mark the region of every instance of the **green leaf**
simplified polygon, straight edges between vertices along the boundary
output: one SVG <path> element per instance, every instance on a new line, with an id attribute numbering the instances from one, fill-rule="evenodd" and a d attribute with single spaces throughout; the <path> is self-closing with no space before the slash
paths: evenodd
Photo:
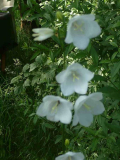
<path id="1" fill-rule="evenodd" d="M 105 123 L 106 127 L 108 127 L 111 131 L 116 133 L 119 134 L 120 134 L 120 126 L 109 123 Z"/>
<path id="2" fill-rule="evenodd" d="M 28 87 L 26 86 L 30 86 L 30 80 L 28 79 L 26 79 L 23 85 L 23 86 Z"/>
<path id="3" fill-rule="evenodd" d="M 67 47 L 65 51 L 65 55 L 68 55 L 70 51 L 71 52 L 73 50 L 74 46 L 75 45 L 71 44 L 68 46 Z"/>
<path id="4" fill-rule="evenodd" d="M 11 84 L 18 82 L 21 77 L 22 76 L 18 76 L 16 77 L 15 77 L 11 80 Z"/>
<path id="5" fill-rule="evenodd" d="M 118 46 L 116 42 L 110 42 L 111 45 L 115 47 L 119 47 Z"/>
<path id="6" fill-rule="evenodd" d="M 94 150 L 95 150 L 99 141 L 98 137 L 97 139 L 95 139 L 97 138 L 93 139 L 91 146 L 92 153 Z"/>
<path id="7" fill-rule="evenodd" d="M 111 76 L 113 77 L 119 72 L 120 66 L 120 62 L 116 63 L 115 62 L 114 66 L 111 71 Z"/>
<path id="8" fill-rule="evenodd" d="M 119 101 L 120 97 L 120 91 L 115 89 L 115 88 L 109 86 L 105 86 L 107 87 L 104 87 L 98 90 L 98 91 L 103 93 L 107 95 L 109 97 L 113 98 L 114 99 L 118 99 Z"/>
<path id="9" fill-rule="evenodd" d="M 30 63 L 30 68 L 29 72 L 33 71 L 37 66 L 37 63 L 35 62 L 31 64 Z"/>
<path id="10" fill-rule="evenodd" d="M 48 123 L 44 123 L 44 126 L 47 128 L 51 129 L 55 128 L 55 126 Z"/>
<path id="11" fill-rule="evenodd" d="M 106 78 L 100 75 L 95 75 L 93 79 L 92 80 L 97 82 L 100 81 L 105 81 L 106 79 Z"/>
<path id="12" fill-rule="evenodd" d="M 94 64 L 97 65 L 98 65 L 98 55 L 94 47 L 91 47 L 91 52 L 90 50 L 91 54 L 91 55 L 93 59 Z"/>
<path id="13" fill-rule="evenodd" d="M 23 67 L 23 72 L 27 72 L 25 71 L 28 70 L 30 66 L 31 65 L 27 64 Z"/>
<path id="14" fill-rule="evenodd" d="M 115 58 L 118 53 L 119 52 L 114 52 L 111 58 L 112 61 L 114 58 Z"/>
<path id="15" fill-rule="evenodd" d="M 99 62 L 102 64 L 107 63 L 109 63 L 111 62 L 111 60 L 103 60 Z"/>
<path id="16" fill-rule="evenodd" d="M 60 135 L 58 135 L 55 141 L 55 144 L 60 143 L 58 142 L 62 141 L 62 136 Z"/>

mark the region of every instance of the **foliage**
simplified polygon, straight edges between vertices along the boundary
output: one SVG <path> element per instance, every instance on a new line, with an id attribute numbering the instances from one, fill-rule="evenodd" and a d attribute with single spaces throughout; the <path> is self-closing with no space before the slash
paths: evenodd
<path id="1" fill-rule="evenodd" d="M 69 144 L 65 146 L 65 151 L 82 151 L 86 157 L 86 160 L 116 160 L 120 159 L 120 93 L 120 50 L 119 46 L 120 40 L 120 22 L 119 18 L 120 14 L 120 4 L 119 0 L 102 0 L 98 1 L 94 0 L 86 0 L 64 1 L 60 0 L 52 1 L 44 1 L 40 2 L 40 6 L 33 0 L 28 0 L 27 3 L 22 0 L 22 9 L 18 8 L 19 1 L 17 1 L 14 11 L 18 29 L 17 32 L 19 36 L 19 46 L 14 51 L 21 64 L 20 66 L 15 68 L 14 73 L 13 74 L 9 67 L 6 78 L 1 78 L 0 101 L 0 137 L 1 135 L 0 144 L 1 144 L 0 155 L 2 159 L 16 159 L 20 160 L 31 159 L 53 159 L 60 154 L 63 153 L 62 130 L 60 123 L 52 123 L 43 118 L 38 118 L 35 113 L 37 108 L 40 104 L 44 96 L 49 95 L 61 95 L 60 89 L 55 79 L 56 74 L 57 74 L 73 62 L 78 62 L 96 74 L 94 78 L 90 83 L 89 86 L 88 94 L 98 91 L 102 92 L 104 96 L 103 102 L 106 110 L 103 114 L 95 117 L 94 122 L 88 129 L 80 125 L 73 127 L 65 125 L 65 134 L 64 132 L 65 139 L 69 139 Z M 69 45 L 64 43 L 67 28 L 66 28 L 69 18 L 77 14 L 88 14 L 90 13 L 94 13 L 99 24 L 102 29 L 102 33 L 99 37 L 92 39 L 87 49 L 83 51 L 77 49 L 71 44 Z M 55 31 L 55 36 L 42 42 L 34 42 L 31 37 L 31 32 L 27 33 L 25 29 L 20 31 L 19 27 L 20 15 L 21 11 L 23 19 L 30 22 L 34 20 L 43 27 L 53 28 Z M 62 19 L 57 19 L 56 14 L 58 10 L 62 12 L 63 16 Z M 77 94 L 73 94 L 69 99 L 73 101 L 77 98 Z M 15 64 L 11 64 L 11 69 L 13 70 Z M 64 63 L 64 55 L 67 57 Z M 11 58 L 15 57 L 11 55 Z"/>

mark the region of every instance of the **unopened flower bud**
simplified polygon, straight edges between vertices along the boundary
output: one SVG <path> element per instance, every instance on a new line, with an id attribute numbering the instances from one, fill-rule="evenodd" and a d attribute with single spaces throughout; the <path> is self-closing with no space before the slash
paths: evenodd
<path id="1" fill-rule="evenodd" d="M 63 19 L 63 15 L 61 11 L 57 11 L 56 14 L 57 19 L 62 20 Z"/>
<path id="2" fill-rule="evenodd" d="M 66 139 L 65 142 L 65 146 L 68 146 L 70 142 L 69 139 Z"/>

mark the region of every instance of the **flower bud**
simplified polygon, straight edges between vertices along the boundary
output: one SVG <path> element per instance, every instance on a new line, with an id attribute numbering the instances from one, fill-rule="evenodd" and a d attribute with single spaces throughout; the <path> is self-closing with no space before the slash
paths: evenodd
<path id="1" fill-rule="evenodd" d="M 56 14 L 57 19 L 62 20 L 63 19 L 63 15 L 61 11 L 57 11 Z"/>
<path id="2" fill-rule="evenodd" d="M 70 142 L 69 139 L 66 139 L 65 142 L 65 146 L 68 146 Z"/>

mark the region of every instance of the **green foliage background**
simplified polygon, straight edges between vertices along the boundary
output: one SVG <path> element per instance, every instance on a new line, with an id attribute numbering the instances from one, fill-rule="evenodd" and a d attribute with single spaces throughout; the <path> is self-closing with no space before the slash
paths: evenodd
<path id="1" fill-rule="evenodd" d="M 88 128 L 83 127 L 80 125 L 73 127 L 70 125 L 65 125 L 65 139 L 69 139 L 69 144 L 64 146 L 66 152 L 69 151 L 83 152 L 86 157 L 86 160 L 120 160 L 120 44 L 120 0 L 63 0 L 49 1 L 41 0 L 40 5 L 34 0 L 21 1 L 17 0 L 13 10 L 16 22 L 16 26 L 19 45 L 15 49 L 8 52 L 6 73 L 5 77 L 1 72 L 0 84 L 0 159 L 5 160 L 50 160 L 63 153 L 63 144 L 66 142 L 62 142 L 62 129 L 60 123 L 53 123 L 45 119 L 47 118 L 40 118 L 36 116 L 36 110 L 42 101 L 42 98 L 47 95 L 57 95 L 61 96 L 60 88 L 55 79 L 55 75 L 57 74 L 73 62 L 78 62 L 95 73 L 95 77 L 89 84 L 88 94 L 98 91 L 102 92 L 104 96 L 103 102 L 105 106 L 105 112 L 101 115 L 94 117 L 94 123 Z M 87 49 L 83 51 L 77 49 L 71 43 L 70 45 L 63 43 L 66 35 L 67 25 L 69 18 L 77 14 L 88 14 L 92 13 L 96 15 L 96 19 L 102 29 L 101 35 L 94 39 L 92 39 Z M 31 26 L 32 22 L 35 22 L 37 26 L 53 28 L 55 30 L 55 34 L 53 37 L 42 42 L 34 42 L 32 38 Z M 63 15 L 63 19 L 57 19 L 56 14 L 57 11 L 61 11 Z M 74 94 L 68 98 L 74 103 L 78 95 Z M 24 28 L 20 30 L 21 17 L 22 15 L 22 21 L 26 22 Z M 66 56 L 66 62 L 64 62 L 64 53 Z"/>

